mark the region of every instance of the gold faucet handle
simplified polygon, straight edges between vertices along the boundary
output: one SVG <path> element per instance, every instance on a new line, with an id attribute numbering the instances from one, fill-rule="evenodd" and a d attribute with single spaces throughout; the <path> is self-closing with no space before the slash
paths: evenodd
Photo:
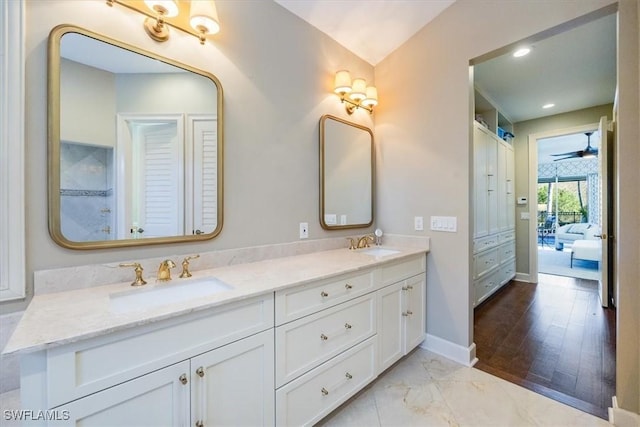
<path id="1" fill-rule="evenodd" d="M 356 247 L 355 239 L 351 237 L 349 237 L 345 238 L 349 241 L 349 250 L 355 250 L 357 246 Z"/>
<path id="2" fill-rule="evenodd" d="M 142 275 L 143 271 L 141 264 L 136 262 L 137 263 L 122 263 L 118 265 L 121 267 L 134 267 L 135 276 L 135 280 L 131 284 L 131 286 L 141 286 L 147 284 L 147 282 L 143 279 Z"/>
<path id="3" fill-rule="evenodd" d="M 188 278 L 192 276 L 191 272 L 189 270 L 189 262 L 190 260 L 199 258 L 201 256 L 198 254 L 194 255 L 193 255 L 185 257 L 181 264 L 182 266 L 182 271 L 180 275 L 178 276 L 181 278 Z"/>

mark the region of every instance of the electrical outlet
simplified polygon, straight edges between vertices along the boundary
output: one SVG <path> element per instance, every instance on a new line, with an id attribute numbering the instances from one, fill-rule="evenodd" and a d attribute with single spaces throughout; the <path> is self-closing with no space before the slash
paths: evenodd
<path id="1" fill-rule="evenodd" d="M 414 217 L 414 230 L 416 231 L 420 231 L 424 230 L 424 221 L 422 216 L 418 216 Z"/>
<path id="2" fill-rule="evenodd" d="M 308 224 L 309 223 L 304 222 L 299 224 L 299 235 L 300 239 L 306 239 L 309 237 Z"/>

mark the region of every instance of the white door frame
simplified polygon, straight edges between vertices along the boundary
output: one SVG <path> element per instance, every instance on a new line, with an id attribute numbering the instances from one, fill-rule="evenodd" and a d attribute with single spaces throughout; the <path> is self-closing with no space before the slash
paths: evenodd
<path id="1" fill-rule="evenodd" d="M 538 165 L 538 158 L 537 141 L 541 139 L 580 133 L 597 130 L 599 125 L 596 121 L 595 123 L 573 127 L 553 130 L 528 135 L 529 163 L 529 230 L 529 282 L 534 283 L 538 283 L 538 263 L 537 240 L 537 197 Z"/>

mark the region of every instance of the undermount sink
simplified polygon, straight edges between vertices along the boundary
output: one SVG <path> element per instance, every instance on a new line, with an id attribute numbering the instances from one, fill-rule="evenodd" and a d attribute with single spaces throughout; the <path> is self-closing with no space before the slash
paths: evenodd
<path id="1" fill-rule="evenodd" d="M 216 278 L 210 277 L 191 280 L 177 281 L 173 283 L 161 283 L 148 287 L 138 288 L 116 293 L 110 295 L 110 306 L 114 311 L 123 312 L 142 310 L 173 303 L 182 302 L 193 298 L 204 297 L 217 293 L 233 289 L 233 286 L 223 282 Z"/>
<path id="2" fill-rule="evenodd" d="M 379 247 L 374 247 L 376 248 L 372 248 L 364 250 L 361 253 L 372 256 L 378 257 L 382 257 L 396 254 L 400 252 L 401 251 L 396 250 L 383 248 Z"/>

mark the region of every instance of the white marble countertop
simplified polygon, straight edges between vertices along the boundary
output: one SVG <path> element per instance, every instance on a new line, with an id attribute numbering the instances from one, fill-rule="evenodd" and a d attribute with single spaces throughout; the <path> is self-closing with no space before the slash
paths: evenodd
<path id="1" fill-rule="evenodd" d="M 378 257 L 365 254 L 363 249 L 351 251 L 346 248 L 287 257 L 193 272 L 193 278 L 180 280 L 174 269 L 174 279 L 168 284 L 164 283 L 156 284 L 154 279 L 147 278 L 148 284 L 134 289 L 128 282 L 34 296 L 2 354 L 34 352 L 171 318 L 260 295 L 281 289 L 364 269 L 376 265 L 388 263 L 408 256 L 429 252 L 426 248 L 385 247 L 399 252 L 391 255 Z M 205 277 L 214 277 L 234 288 L 182 301 L 133 310 L 115 310 L 112 301 L 112 295 L 127 292 L 146 292 L 155 287 L 176 286 Z"/>

